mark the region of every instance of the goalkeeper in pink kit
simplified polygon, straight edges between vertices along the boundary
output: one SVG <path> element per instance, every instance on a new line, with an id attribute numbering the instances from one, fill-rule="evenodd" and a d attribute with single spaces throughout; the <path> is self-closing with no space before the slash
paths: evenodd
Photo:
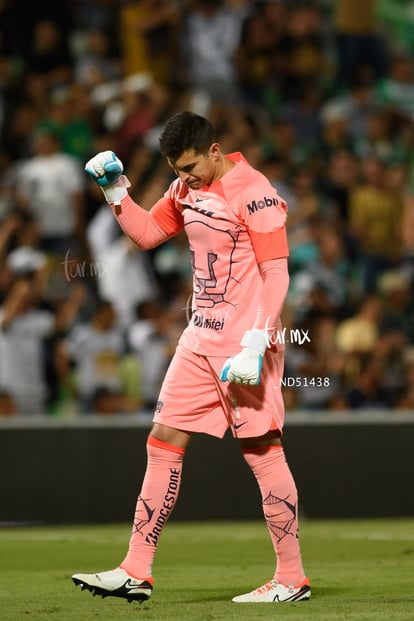
<path id="1" fill-rule="evenodd" d="M 98 183 L 124 232 L 143 250 L 154 248 L 184 230 L 187 236 L 192 258 L 193 280 L 192 319 L 182 334 L 163 383 L 147 444 L 147 468 L 138 497 L 128 552 L 117 568 L 93 574 L 75 574 L 72 578 L 75 584 L 101 595 L 143 601 L 151 596 L 154 585 L 152 567 L 160 536 L 178 497 L 185 452 L 193 434 L 199 432 L 222 438 L 229 427 L 239 442 L 245 459 L 255 476 L 261 493 L 264 516 L 275 552 L 275 569 L 268 583 L 233 599 L 235 603 L 255 602 L 280 603 L 310 599 L 310 583 L 303 570 L 298 535 L 298 502 L 296 486 L 286 461 L 281 441 L 284 418 L 284 408 L 280 382 L 283 372 L 283 346 L 276 345 L 275 332 L 281 329 L 280 317 L 289 283 L 287 264 L 288 250 L 285 224 L 288 207 L 264 175 L 250 166 L 241 153 L 223 154 L 209 120 L 190 112 L 181 112 L 168 120 L 160 137 L 160 150 L 178 176 L 148 213 L 135 203 L 128 193 L 129 181 L 123 173 L 123 165 L 113 152 L 107 151 L 97 154 L 85 166 L 86 172 Z"/>

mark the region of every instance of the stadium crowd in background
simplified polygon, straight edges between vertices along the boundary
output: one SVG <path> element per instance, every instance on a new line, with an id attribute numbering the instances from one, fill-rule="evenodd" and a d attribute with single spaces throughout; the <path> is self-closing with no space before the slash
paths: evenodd
<path id="1" fill-rule="evenodd" d="M 0 414 L 67 414 L 137 412 L 153 409 L 160 382 L 190 310 L 191 259 L 180 236 L 147 254 L 128 243 L 97 187 L 89 181 L 82 167 L 98 151 L 113 150 L 125 164 L 135 200 L 147 210 L 169 185 L 172 172 L 158 152 L 158 137 L 167 117 L 188 108 L 208 117 L 218 129 L 223 152 L 242 151 L 252 165 L 262 170 L 289 204 L 290 286 L 284 318 L 286 345 L 286 409 L 410 410 L 414 405 L 414 45 L 412 37 L 412 2 L 384 0 L 256 0 L 85 0 L 54 2 L 41 0 L 26 7 L 26 19 L 22 23 L 17 0 L 0 1 Z"/>

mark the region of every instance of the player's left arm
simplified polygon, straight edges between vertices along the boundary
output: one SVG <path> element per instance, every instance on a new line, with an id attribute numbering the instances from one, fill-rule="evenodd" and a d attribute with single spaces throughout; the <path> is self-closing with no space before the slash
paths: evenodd
<path id="1" fill-rule="evenodd" d="M 287 257 L 263 261 L 259 266 L 263 280 L 262 294 L 259 302 L 254 324 L 251 330 L 246 331 L 241 341 L 242 351 L 227 360 L 223 367 L 220 377 L 221 381 L 230 381 L 235 383 L 256 385 L 260 383 L 260 376 L 265 352 L 271 345 L 271 336 L 278 324 L 288 290 L 289 280 Z"/>
<path id="2" fill-rule="evenodd" d="M 256 385 L 260 383 L 260 377 L 265 351 L 271 344 L 271 335 L 278 323 L 283 308 L 289 285 L 289 278 L 287 258 L 289 254 L 285 224 L 286 218 L 286 205 L 276 202 L 272 207 L 274 214 L 266 213 L 262 218 L 255 221 L 254 228 L 248 228 L 253 248 L 263 281 L 262 293 L 259 301 L 254 326 L 244 334 L 241 343 L 242 351 L 227 360 L 223 367 L 220 377 L 221 381 L 229 381 L 240 384 Z"/>

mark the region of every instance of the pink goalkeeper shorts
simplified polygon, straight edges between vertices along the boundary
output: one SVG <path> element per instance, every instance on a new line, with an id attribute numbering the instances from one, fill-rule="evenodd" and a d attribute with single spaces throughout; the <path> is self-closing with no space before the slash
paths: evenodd
<path id="1" fill-rule="evenodd" d="M 283 372 L 284 358 L 283 352 L 267 351 L 264 358 L 260 384 L 256 386 L 239 385 L 220 381 L 219 376 L 226 358 L 201 356 L 182 347 L 178 346 L 164 379 L 153 421 L 182 431 L 205 433 L 222 439 L 229 426 L 232 430 L 233 436 L 238 438 L 259 437 L 271 430 L 278 430 L 282 436 L 285 410 L 281 390 L 281 380 Z"/>

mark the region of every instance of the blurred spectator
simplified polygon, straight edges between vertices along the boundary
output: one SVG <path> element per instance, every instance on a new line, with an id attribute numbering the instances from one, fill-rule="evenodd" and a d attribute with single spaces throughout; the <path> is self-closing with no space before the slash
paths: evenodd
<path id="1" fill-rule="evenodd" d="M 111 211 L 107 209 L 107 205 L 105 202 L 97 211 L 89 223 L 87 229 L 87 237 L 92 259 L 97 269 L 98 277 L 105 269 L 105 262 L 107 253 L 111 246 L 119 237 L 121 232 L 118 224 Z"/>
<path id="2" fill-rule="evenodd" d="M 163 116 L 170 103 L 170 94 L 163 86 L 157 85 L 148 73 L 139 73 L 128 77 L 122 80 L 100 85 L 92 91 L 92 100 L 99 109 L 101 125 L 104 131 L 108 132 L 107 138 L 111 144 L 104 145 L 106 149 L 110 148 L 116 151 L 123 160 L 127 163 L 134 153 L 135 148 L 143 143 L 151 149 L 154 138 L 150 132 L 156 132 L 156 140 L 159 134 L 155 125 L 162 124 Z"/>
<path id="3" fill-rule="evenodd" d="M 16 61 L 23 48 L 24 42 L 24 31 L 21 27 L 21 21 L 19 20 L 18 7 L 10 0 L 1 0 L 0 5 L 0 57 L 2 60 L 2 76 L 6 77 L 12 72 L 12 67 L 8 64 Z"/>
<path id="4" fill-rule="evenodd" d="M 327 315 L 321 315 L 297 324 L 297 330 L 301 333 L 296 341 L 290 338 L 287 347 L 285 378 L 288 388 L 290 383 L 296 394 L 296 407 L 310 409 L 322 409 L 328 407 L 332 399 L 339 393 L 341 376 L 343 372 L 344 358 L 336 348 L 335 337 L 336 324 L 334 318 Z M 294 335 L 288 330 L 289 335 Z M 299 341 L 302 336 L 303 342 Z"/>
<path id="5" fill-rule="evenodd" d="M 42 249 L 62 258 L 69 249 L 77 246 L 79 241 L 84 239 L 84 175 L 80 163 L 74 158 L 63 153 L 60 146 L 59 139 L 54 131 L 40 128 L 33 137 L 33 155 L 18 165 L 16 175 L 16 200 L 19 207 L 35 216 L 39 225 Z"/>
<path id="6" fill-rule="evenodd" d="M 387 169 L 386 176 L 386 187 L 398 194 L 402 199 L 403 204 L 400 224 L 401 228 L 401 255 L 396 267 L 403 273 L 405 278 L 411 283 L 411 290 L 414 291 L 414 221 L 413 194 L 410 185 L 411 166 L 409 160 L 405 157 L 400 159 L 396 153 L 395 160 L 391 162 Z"/>
<path id="7" fill-rule="evenodd" d="M 275 155 L 283 160 L 286 167 L 288 175 L 292 174 L 296 168 L 302 166 L 305 168 L 304 164 L 310 162 L 309 154 L 305 144 L 298 143 L 296 139 L 296 129 L 293 121 L 286 118 L 280 118 L 278 121 L 267 126 L 263 136 L 263 147 L 265 156 Z M 311 175 L 313 171 L 309 165 L 309 171 Z"/>
<path id="8" fill-rule="evenodd" d="M 339 151 L 352 152 L 354 144 L 349 129 L 348 115 L 341 103 L 334 103 L 328 104 L 322 109 L 321 118 L 322 125 L 321 132 L 321 137 L 319 147 L 319 151 L 324 164 L 328 165 L 332 157 Z"/>
<path id="9" fill-rule="evenodd" d="M 139 407 L 142 407 L 139 401 L 120 391 L 114 391 L 107 388 L 98 388 L 94 394 L 92 400 L 91 409 L 90 407 L 91 413 L 98 414 L 111 415 L 115 414 L 136 413 Z"/>
<path id="10" fill-rule="evenodd" d="M 241 100 L 245 108 L 253 113 L 261 115 L 264 119 L 273 118 L 276 113 L 280 95 L 280 89 L 277 54 L 279 43 L 284 31 L 283 27 L 287 19 L 287 9 L 283 2 L 256 2 L 253 7 L 246 15 L 242 23 L 238 45 L 235 47 L 234 60 Z"/>
<path id="11" fill-rule="evenodd" d="M 136 195 L 138 201 L 144 208 L 151 207 L 155 201 L 156 197 L 165 185 L 164 179 L 167 180 L 171 174 L 171 169 L 165 165 L 164 161 L 160 160 L 157 153 L 153 151 L 147 140 L 145 142 L 137 141 L 134 144 L 129 154 L 128 167 L 127 174 Z M 154 201 L 150 198 L 147 202 L 144 197 L 144 193 L 148 190 L 151 195 L 150 185 L 156 185 L 159 183 L 160 188 L 154 191 Z"/>
<path id="12" fill-rule="evenodd" d="M 120 44 L 123 62 L 123 72 L 126 77 L 136 74 L 143 73 L 149 74 L 151 78 L 160 83 L 174 83 L 179 81 L 179 77 L 173 78 L 182 69 L 178 60 L 178 42 L 176 36 L 180 18 L 175 2 L 164 0 L 126 0 L 120 10 Z"/>
<path id="13" fill-rule="evenodd" d="M 90 243 L 97 290 L 100 296 L 113 304 L 116 314 L 117 322 L 124 327 L 128 327 L 135 318 L 135 309 L 137 304 L 153 298 L 156 291 L 156 281 L 155 274 L 148 255 L 139 250 L 130 239 L 123 235 L 112 213 L 105 205 L 93 218 L 88 227 L 88 238 Z"/>
<path id="14" fill-rule="evenodd" d="M 17 277 L 24 277 L 29 273 L 33 273 L 33 279 L 36 281 L 35 284 L 39 294 L 43 294 L 45 290 L 48 275 L 47 264 L 47 258 L 45 254 L 29 246 L 21 245 L 10 252 L 7 258 L 7 265 L 13 275 Z"/>
<path id="15" fill-rule="evenodd" d="M 357 254 L 357 246 L 355 240 L 350 233 L 349 221 L 350 217 L 349 203 L 351 191 L 359 179 L 359 163 L 356 157 L 349 151 L 339 150 L 333 153 L 329 161 L 328 168 L 324 177 L 321 181 L 321 190 L 327 201 L 331 214 L 332 219 L 341 235 L 347 257 L 353 266 Z"/>
<path id="16" fill-rule="evenodd" d="M 336 89 L 340 90 L 347 87 L 357 76 L 371 79 L 377 79 L 384 76 L 387 70 L 387 57 L 386 42 L 379 32 L 379 25 L 377 13 L 377 0 L 337 0 L 335 9 L 334 26 L 336 39 L 337 73 L 335 84 Z"/>
<path id="17" fill-rule="evenodd" d="M 397 2 L 394 0 L 378 0 L 378 14 L 381 24 L 381 29 L 390 49 L 406 53 L 412 53 L 414 49 L 414 43 L 412 35 L 414 24 L 414 16 L 412 10 L 411 0 L 404 0 Z"/>
<path id="18" fill-rule="evenodd" d="M 90 29 L 95 30 L 112 31 L 115 37 L 117 34 L 114 28 L 119 10 L 119 0 L 77 0 L 75 7 L 70 1 L 71 10 L 71 14 L 73 18 L 75 32 L 79 31 L 84 31 Z"/>
<path id="19" fill-rule="evenodd" d="M 390 407 L 392 403 L 391 396 L 388 391 L 384 388 L 385 370 L 383 359 L 370 355 L 368 355 L 362 359 L 362 364 L 357 377 L 355 386 L 349 389 L 346 396 L 348 406 L 353 409 L 374 410 L 372 411 L 384 410 Z"/>
<path id="20" fill-rule="evenodd" d="M 383 317 L 382 321 L 383 329 L 387 331 L 392 331 L 396 330 L 402 333 L 406 343 L 414 344 L 414 310 L 412 306 L 412 296 L 410 275 L 406 271 L 400 270 L 393 270 L 383 273 L 379 280 L 378 289 L 383 301 Z"/>
<path id="21" fill-rule="evenodd" d="M 122 359 L 126 351 L 124 338 L 122 330 L 116 324 L 116 311 L 109 301 L 99 300 L 90 320 L 86 322 L 77 324 L 59 344 L 57 350 L 59 374 L 62 382 L 70 392 L 74 388 L 75 394 L 80 403 L 81 412 L 85 414 L 93 412 L 96 405 L 95 400 L 98 396 L 103 396 L 100 391 L 104 390 L 117 397 L 125 396 L 125 404 L 132 404 L 128 395 L 124 394 L 122 382 Z M 138 408 L 138 402 L 134 402 L 134 407 Z"/>
<path id="22" fill-rule="evenodd" d="M 399 53 L 392 58 L 389 72 L 378 82 L 377 89 L 377 96 L 379 103 L 388 113 L 393 112 L 393 113 L 407 118 L 412 121 L 414 117 L 414 68 L 412 56 Z"/>
<path id="23" fill-rule="evenodd" d="M 326 57 L 324 53 L 324 42 L 321 27 L 321 16 L 319 6 L 315 3 L 292 3 L 289 11 L 285 30 L 279 42 L 278 49 L 278 67 L 281 78 L 281 88 L 286 101 L 297 100 L 304 91 L 310 87 L 322 89 L 327 67 Z"/>
<path id="24" fill-rule="evenodd" d="M 414 408 L 414 364 L 412 356 L 413 352 L 414 351 L 410 350 L 404 360 L 405 366 L 403 377 L 403 387 L 394 402 L 394 407 L 398 409 L 405 410 L 408 412 L 412 412 Z"/>
<path id="25" fill-rule="evenodd" d="M 318 235 L 318 257 L 307 263 L 292 276 L 288 297 L 291 307 L 296 309 L 295 316 L 302 318 L 314 315 L 331 315 L 339 319 L 347 312 L 347 308 L 351 297 L 352 285 L 350 264 L 346 256 L 343 239 L 339 233 L 326 227 Z"/>
<path id="26" fill-rule="evenodd" d="M 414 293 L 414 194 L 410 191 L 406 191 L 404 198 L 404 210 L 402 220 L 402 235 L 403 257 L 403 266 L 406 271 L 411 282 L 411 292 Z"/>
<path id="27" fill-rule="evenodd" d="M 9 111 L 8 119 L 8 123 L 3 132 L 3 142 L 4 150 L 12 160 L 12 164 L 31 155 L 32 147 L 32 136 L 39 120 L 39 114 L 33 102 L 19 101 L 13 109 Z"/>
<path id="28" fill-rule="evenodd" d="M 390 117 L 384 109 L 378 109 L 370 113 L 367 119 L 365 131 L 357 137 L 353 139 L 354 151 L 362 162 L 369 158 L 374 158 L 386 163 L 391 161 L 395 153 L 395 139 Z"/>
<path id="29" fill-rule="evenodd" d="M 318 226 L 320 222 L 320 200 L 316 190 L 316 184 L 315 179 L 310 170 L 304 167 L 300 167 L 295 170 L 290 178 L 291 194 L 288 209 L 287 230 L 289 242 L 291 268 L 293 272 L 299 269 L 310 261 L 315 260 L 318 256 L 319 252 L 317 242 L 317 238 Z"/>
<path id="30" fill-rule="evenodd" d="M 157 276 L 157 280 L 161 283 L 163 291 L 173 290 L 169 288 L 172 281 L 177 278 L 181 281 L 191 278 L 192 273 L 191 254 L 188 248 L 188 244 L 184 233 L 181 233 L 155 250 L 153 261 L 153 265 Z"/>
<path id="31" fill-rule="evenodd" d="M 317 150 L 320 139 L 322 127 L 321 115 L 320 113 L 322 98 L 322 91 L 314 84 L 305 84 L 294 100 L 286 103 L 279 106 L 279 118 L 288 122 L 294 126 L 296 140 L 302 147 L 305 152 L 311 153 Z"/>
<path id="32" fill-rule="evenodd" d="M 143 408 L 153 410 L 156 405 L 161 384 L 167 367 L 171 359 L 174 349 L 174 345 L 171 341 L 169 333 L 169 313 L 162 309 L 161 305 L 155 300 L 149 300 L 138 305 L 136 319 L 131 325 L 128 331 L 128 343 L 132 351 L 137 357 L 140 374 L 140 391 Z"/>
<path id="33" fill-rule="evenodd" d="M 43 414 L 47 411 L 48 389 L 46 373 L 45 344 L 47 339 L 68 328 L 78 311 L 81 300 L 77 294 L 70 297 L 55 311 L 43 309 L 36 280 L 36 269 L 30 267 L 25 274 L 21 273 L 14 281 L 0 309 L 0 390 L 5 391 L 11 396 L 19 414 Z"/>
<path id="34" fill-rule="evenodd" d="M 362 272 L 363 287 L 366 292 L 373 293 L 376 289 L 378 277 L 386 270 L 396 266 L 397 262 L 402 259 L 402 251 L 401 230 L 403 210 L 403 199 L 399 192 L 387 186 L 386 165 L 376 157 L 368 157 L 363 163 L 363 180 L 351 190 L 350 199 L 350 226 L 351 232 L 358 244 L 359 250 L 359 260 Z"/>
<path id="35" fill-rule="evenodd" d="M 373 81 L 369 79 L 355 77 L 352 81 L 347 90 L 330 96 L 324 103 L 323 108 L 322 115 L 329 116 L 329 113 L 336 111 L 337 115 L 346 119 L 347 125 L 347 132 L 352 141 L 366 135 L 367 129 L 367 124 L 373 112 L 379 109 Z"/>
<path id="36" fill-rule="evenodd" d="M 275 153 L 272 153 L 268 155 L 264 155 L 260 165 L 263 172 L 268 178 L 273 187 L 275 187 L 286 202 L 288 206 L 288 208 L 293 200 L 288 178 L 289 170 L 287 162 L 280 156 Z"/>
<path id="37" fill-rule="evenodd" d="M 203 91 L 215 102 L 223 102 L 236 105 L 239 100 L 238 83 L 235 60 L 235 56 L 240 40 L 242 24 L 247 14 L 248 8 L 247 3 L 239 3 L 233 4 L 224 0 L 196 0 L 190 2 L 185 14 L 183 26 L 183 57 L 187 63 L 188 73 L 188 82 L 191 89 Z"/>
<path id="38" fill-rule="evenodd" d="M 27 96 L 38 105 L 42 107 L 46 95 L 54 88 L 66 85 L 71 81 L 73 68 L 72 63 L 73 61 L 67 40 L 60 24 L 56 21 L 44 17 L 34 23 L 30 47 L 25 60 L 25 91 Z"/>
<path id="39" fill-rule="evenodd" d="M 400 394 L 404 393 L 405 385 L 404 383 L 406 366 L 404 358 L 400 353 L 407 350 L 407 341 L 402 329 L 396 328 L 386 327 L 384 323 L 381 327 L 380 336 L 373 350 L 372 355 L 382 360 L 384 368 L 384 374 L 382 386 L 387 393 L 389 408 L 393 405 Z"/>
<path id="40" fill-rule="evenodd" d="M 75 84 L 69 86 L 55 89 L 49 98 L 44 109 L 44 114 L 40 116 L 33 132 L 50 132 L 58 137 L 61 152 L 75 158 L 83 164 L 89 156 L 95 133 L 98 124 L 89 92 L 85 89 Z"/>
<path id="41" fill-rule="evenodd" d="M 116 129 L 116 152 L 122 160 L 128 162 L 133 152 L 135 145 L 143 142 L 146 136 L 156 123 L 157 119 L 157 101 L 151 95 L 151 91 L 149 88 L 141 87 L 140 84 L 134 85 L 133 81 L 130 77 L 129 84 L 124 84 L 119 112 L 119 119 Z"/>
<path id="42" fill-rule="evenodd" d="M 13 282 L 15 277 L 24 276 L 29 273 L 33 273 L 39 294 L 44 294 L 49 276 L 47 257 L 39 248 L 39 232 L 37 221 L 29 214 L 9 214 L 0 226 L 0 301 L 4 298 Z"/>
<path id="43" fill-rule="evenodd" d="M 6 216 L 3 220 L 0 220 L 0 283 L 1 283 L 4 276 L 8 254 L 12 248 L 13 241 L 20 228 L 20 219 L 14 213 Z M 2 288 L 0 284 L 0 300 L 1 300 L 1 294 Z"/>
<path id="44" fill-rule="evenodd" d="M 375 345 L 379 336 L 379 329 L 382 316 L 382 303 L 378 296 L 371 295 L 364 299 L 361 303 L 356 313 L 338 322 L 336 330 L 336 341 L 339 352 L 353 354 L 362 354 L 371 352 Z"/>
<path id="45" fill-rule="evenodd" d="M 24 69 L 23 60 L 23 54 L 26 29 L 22 24 L 22 20 L 20 19 L 18 6 L 10 0 L 1 0 L 0 5 L 0 131 L 3 132 L 4 128 L 4 123 L 9 114 L 11 100 L 16 98 L 16 91 Z"/>
<path id="46" fill-rule="evenodd" d="M 92 29 L 82 32 L 82 40 L 78 44 L 78 48 L 74 54 L 75 58 L 73 65 L 73 73 L 74 81 L 84 87 L 92 88 L 106 82 L 121 79 L 122 75 L 121 61 L 114 49 L 111 37 L 107 31 L 98 28 Z"/>

